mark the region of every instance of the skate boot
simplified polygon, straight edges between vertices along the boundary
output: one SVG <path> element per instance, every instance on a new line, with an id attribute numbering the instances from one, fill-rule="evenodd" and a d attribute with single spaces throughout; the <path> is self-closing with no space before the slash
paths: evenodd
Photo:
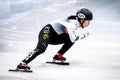
<path id="1" fill-rule="evenodd" d="M 30 70 L 30 66 L 27 65 L 24 61 L 24 60 L 17 66 L 17 70 L 18 69 Z"/>
<path id="2" fill-rule="evenodd" d="M 58 54 L 53 57 L 53 62 L 55 62 L 57 60 L 62 62 L 66 61 L 66 58 L 64 57 L 62 56 L 64 55 Z"/>

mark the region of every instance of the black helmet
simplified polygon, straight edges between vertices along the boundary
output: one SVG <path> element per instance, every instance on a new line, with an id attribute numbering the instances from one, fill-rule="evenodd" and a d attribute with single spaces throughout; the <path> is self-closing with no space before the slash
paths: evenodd
<path id="1" fill-rule="evenodd" d="M 78 19 L 79 20 L 83 19 L 84 20 L 92 20 L 93 19 L 93 15 L 91 11 L 85 8 L 83 8 L 79 10 L 78 11 L 76 14 L 76 15 Z"/>

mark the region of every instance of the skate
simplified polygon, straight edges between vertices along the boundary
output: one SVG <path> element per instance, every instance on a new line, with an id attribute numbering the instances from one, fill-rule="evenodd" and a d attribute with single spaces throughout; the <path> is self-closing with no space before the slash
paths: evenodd
<path id="1" fill-rule="evenodd" d="M 56 55 L 53 57 L 53 62 L 60 61 L 62 62 L 60 63 L 64 63 L 66 60 L 67 59 L 60 54 Z"/>
<path id="2" fill-rule="evenodd" d="M 17 67 L 17 69 L 30 70 L 30 67 L 24 62 L 20 63 Z"/>
<path id="3" fill-rule="evenodd" d="M 51 62 L 49 61 L 45 63 L 48 63 L 52 64 L 65 65 L 69 65 L 69 63 L 64 61 L 66 61 L 66 58 L 64 57 L 60 54 L 57 54 L 59 55 L 56 55 L 53 57 L 53 61 Z"/>
<path id="4" fill-rule="evenodd" d="M 16 69 L 9 69 L 9 71 L 12 71 L 19 72 L 17 71 L 22 72 L 33 72 L 33 71 L 29 69 L 31 69 L 30 66 L 28 66 L 25 62 L 21 62 L 17 67 Z"/>

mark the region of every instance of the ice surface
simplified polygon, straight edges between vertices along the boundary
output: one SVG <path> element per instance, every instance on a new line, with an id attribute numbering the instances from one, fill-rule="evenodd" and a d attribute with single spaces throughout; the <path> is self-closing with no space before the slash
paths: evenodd
<path id="1" fill-rule="evenodd" d="M 119 14 L 120 10 L 119 0 L 114 1 L 112 0 L 68 0 L 70 1 L 62 0 L 0 0 L 0 34 L 0 80 L 55 80 L 120 80 L 120 26 L 120 18 Z M 63 18 L 72 14 L 75 14 L 78 9 L 84 7 L 86 7 L 92 10 L 93 14 L 94 14 L 94 18 L 90 25 L 89 29 L 91 33 L 91 35 L 87 38 L 83 40 L 81 40 L 75 43 L 71 49 L 63 56 L 67 56 L 67 61 L 71 63 L 69 66 L 64 66 L 47 64 L 44 62 L 52 60 L 52 58 L 56 52 L 60 49 L 61 45 L 54 46 L 50 44 L 45 52 L 45 53 L 39 56 L 33 61 L 29 64 L 34 72 L 32 73 L 22 73 L 8 72 L 9 67 L 10 68 L 15 68 L 19 63 L 27 54 L 27 53 L 35 48 L 37 43 L 37 37 L 40 30 L 46 24 L 58 19 Z"/>

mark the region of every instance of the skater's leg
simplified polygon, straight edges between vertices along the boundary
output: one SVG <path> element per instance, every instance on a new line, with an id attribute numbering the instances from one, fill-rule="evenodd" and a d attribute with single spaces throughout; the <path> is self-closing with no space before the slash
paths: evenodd
<path id="1" fill-rule="evenodd" d="M 67 58 L 63 57 L 63 54 L 74 44 L 72 43 L 65 43 L 62 47 L 58 52 L 58 54 L 56 54 L 53 58 L 53 60 L 58 60 L 65 61 L 66 59 Z"/>
<path id="2" fill-rule="evenodd" d="M 22 61 L 25 62 L 27 65 L 29 63 L 39 55 L 43 53 L 44 52 L 46 48 L 43 47 L 43 49 L 36 49 L 28 53 L 28 54 L 24 60 Z"/>
<path id="3" fill-rule="evenodd" d="M 74 43 L 71 42 L 69 38 L 69 35 L 68 34 L 64 34 L 62 35 L 61 35 L 63 42 L 64 43 L 62 47 L 58 52 L 58 54 L 53 57 L 53 59 L 60 60 L 66 60 L 65 56 L 64 58 L 63 55 L 64 53 L 69 50 Z"/>
<path id="4" fill-rule="evenodd" d="M 50 40 L 51 40 L 52 34 L 51 36 L 52 32 L 52 28 L 51 25 L 46 25 L 41 31 L 39 35 L 39 39 L 36 49 L 28 54 L 25 59 L 25 63 L 29 63 L 30 62 L 39 55 L 45 52 L 46 49 L 48 45 Z"/>
<path id="5" fill-rule="evenodd" d="M 64 43 L 64 44 L 60 50 L 57 52 L 62 55 L 68 50 L 69 50 L 74 43 L 70 43 L 72 42 L 68 43 Z"/>
<path id="6" fill-rule="evenodd" d="M 37 46 L 35 50 L 30 52 L 22 62 L 23 63 L 27 65 L 29 63 L 39 55 L 43 53 L 46 49 L 52 36 L 51 33 L 52 35 L 53 27 L 52 29 L 51 25 L 48 25 L 44 27 L 41 31 L 39 35 L 39 38 Z M 23 69 L 23 66 L 21 64 L 21 63 L 17 66 L 20 68 L 22 66 Z"/>
<path id="7" fill-rule="evenodd" d="M 61 35 L 63 41 L 63 45 L 62 48 L 57 52 L 62 55 L 68 50 L 69 50 L 74 43 L 72 42 L 71 41 L 68 34 L 65 34 Z"/>

